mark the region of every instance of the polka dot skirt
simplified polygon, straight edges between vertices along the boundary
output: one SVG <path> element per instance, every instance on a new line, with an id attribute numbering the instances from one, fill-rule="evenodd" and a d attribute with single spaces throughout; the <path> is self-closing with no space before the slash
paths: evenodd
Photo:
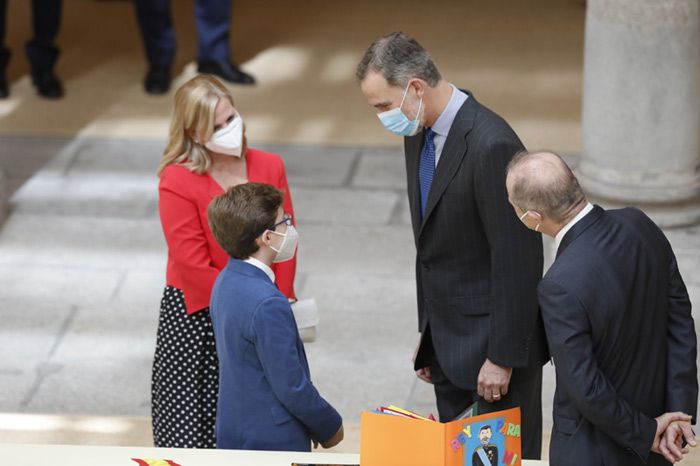
<path id="1" fill-rule="evenodd" d="M 167 286 L 162 297 L 152 378 L 152 415 L 154 442 L 156 447 L 179 448 L 215 448 L 215 436 L 214 432 L 218 391 L 218 363 L 212 326 L 208 308 L 190 315 L 186 313 L 183 294 L 179 289 Z"/>

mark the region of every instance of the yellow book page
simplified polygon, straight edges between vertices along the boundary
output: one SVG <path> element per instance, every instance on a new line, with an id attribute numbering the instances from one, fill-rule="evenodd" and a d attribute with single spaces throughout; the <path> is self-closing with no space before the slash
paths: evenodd
<path id="1" fill-rule="evenodd" d="M 418 414 L 398 407 L 393 405 L 389 405 L 387 408 L 406 415 L 410 417 L 412 417 L 423 420 L 434 422 L 430 419 L 426 417 L 418 415 Z"/>

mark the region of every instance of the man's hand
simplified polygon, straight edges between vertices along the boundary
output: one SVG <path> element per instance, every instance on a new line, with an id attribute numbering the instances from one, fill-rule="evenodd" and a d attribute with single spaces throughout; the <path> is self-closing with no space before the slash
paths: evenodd
<path id="1" fill-rule="evenodd" d="M 676 457 L 680 461 L 684 455 L 690 451 L 684 443 L 684 439 L 690 446 L 695 447 L 697 444 L 694 433 L 691 427 L 690 422 L 686 421 L 672 421 L 663 434 L 659 445 L 659 449 L 665 458 Z"/>
<path id="2" fill-rule="evenodd" d="M 344 437 L 344 431 L 342 423 L 339 429 L 330 439 L 325 442 L 321 443 L 322 447 L 326 449 L 334 447 L 342 441 Z"/>
<path id="3" fill-rule="evenodd" d="M 497 365 L 493 363 L 487 358 L 480 370 L 477 381 L 477 393 L 488 402 L 498 401 L 508 393 L 508 388 L 512 372 L 512 368 Z"/>
<path id="4" fill-rule="evenodd" d="M 695 446 L 695 439 L 689 423 L 693 417 L 681 412 L 674 412 L 670 413 L 666 413 L 656 418 L 657 426 L 656 434 L 650 451 L 663 455 L 666 460 L 672 463 L 680 461 L 689 450 L 682 448 L 682 441 L 684 437 L 689 444 Z M 686 434 L 685 425 L 686 423 L 690 433 Z"/>
<path id="5" fill-rule="evenodd" d="M 415 371 L 418 378 L 428 383 L 432 384 L 431 370 L 429 366 Z M 420 347 L 420 339 L 417 345 L 412 358 L 412 362 L 415 367 L 416 358 Z"/>
<path id="6" fill-rule="evenodd" d="M 693 447 L 697 446 L 695 435 L 692 429 L 689 421 L 672 421 L 663 433 L 659 445 L 659 449 L 665 458 L 669 459 L 674 456 L 679 462 L 685 454 L 689 453 L 689 450 L 684 443 L 684 440 L 689 445 Z"/>

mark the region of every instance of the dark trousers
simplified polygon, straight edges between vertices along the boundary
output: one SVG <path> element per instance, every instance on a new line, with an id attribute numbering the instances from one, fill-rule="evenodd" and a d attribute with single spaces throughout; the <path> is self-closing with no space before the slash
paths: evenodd
<path id="1" fill-rule="evenodd" d="M 176 47 L 176 37 L 171 15 L 170 0 L 136 0 L 135 5 L 137 17 L 148 62 L 152 66 L 169 67 L 174 60 Z M 196 27 L 198 39 L 198 50 L 197 57 L 198 61 L 226 61 L 230 60 L 229 47 L 229 38 L 232 10 L 232 0 L 196 0 L 194 10 Z"/>
<path id="2" fill-rule="evenodd" d="M 524 459 L 540 459 L 542 442 L 542 409 L 541 400 L 542 378 L 542 366 L 513 370 L 507 395 L 497 402 L 489 403 L 479 396 L 476 391 L 466 390 L 456 386 L 445 376 L 435 355 L 430 341 L 430 349 L 432 354 L 430 366 L 440 420 L 446 422 L 453 420 L 473 403 L 478 401 L 478 414 L 484 414 L 520 406 L 521 412 L 521 425 L 522 455 Z"/>
<path id="3" fill-rule="evenodd" d="M 34 37 L 26 43 L 26 52 L 33 71 L 51 72 L 58 58 L 59 50 L 54 44 L 60 25 L 62 5 L 61 0 L 32 0 L 32 21 Z M 9 61 L 10 55 L 9 49 L 5 46 L 6 36 L 7 0 L 0 0 L 0 70 L 3 70 Z"/>

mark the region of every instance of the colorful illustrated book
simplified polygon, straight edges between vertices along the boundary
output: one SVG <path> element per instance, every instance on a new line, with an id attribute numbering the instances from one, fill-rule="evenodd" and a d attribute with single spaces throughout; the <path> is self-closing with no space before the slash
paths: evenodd
<path id="1" fill-rule="evenodd" d="M 519 408 L 468 417 L 445 423 L 436 422 L 422 419 L 385 414 L 380 412 L 362 412 L 361 419 L 360 461 L 363 466 L 521 466 L 521 417 Z"/>

